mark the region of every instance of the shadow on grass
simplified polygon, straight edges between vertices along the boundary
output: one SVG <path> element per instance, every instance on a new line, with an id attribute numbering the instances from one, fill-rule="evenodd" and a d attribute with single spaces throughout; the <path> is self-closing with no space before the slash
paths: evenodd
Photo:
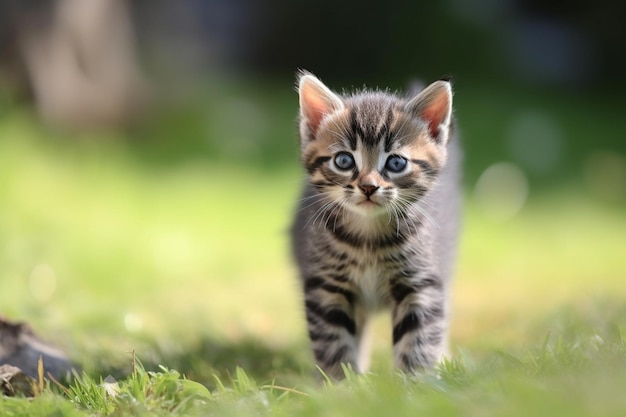
<path id="1" fill-rule="evenodd" d="M 161 366 L 179 371 L 189 379 L 199 382 L 210 388 L 216 387 L 216 378 L 228 384 L 234 377 L 237 366 L 243 368 L 249 376 L 261 384 L 269 383 L 273 381 L 280 384 L 286 384 L 308 374 L 312 376 L 314 372 L 308 346 L 304 343 L 296 345 L 282 346 L 271 345 L 260 339 L 249 337 L 239 340 L 220 340 L 207 336 L 196 342 L 173 346 L 158 340 L 145 340 L 142 347 L 135 351 L 136 358 L 147 371 L 159 371 Z M 131 352 L 123 360 L 107 358 L 101 355 L 87 373 L 101 376 L 111 375 L 117 379 L 123 379 L 132 373 L 133 361 Z"/>
<path id="2" fill-rule="evenodd" d="M 160 371 L 159 366 L 177 370 L 190 379 L 201 383 L 211 389 L 217 386 L 217 378 L 227 386 L 231 386 L 238 366 L 243 368 L 247 374 L 261 385 L 273 382 L 283 386 L 298 386 L 304 380 L 316 381 L 316 374 L 308 344 L 304 339 L 285 346 L 251 336 L 233 340 L 204 335 L 194 341 L 163 339 L 164 338 L 137 340 L 135 352 L 138 361 L 149 371 Z M 515 363 L 538 362 L 556 355 L 565 367 L 570 361 L 586 363 L 601 359 L 608 362 L 613 361 L 617 354 L 622 362 L 626 341 L 626 308 L 621 300 L 614 297 L 587 297 L 556 307 L 553 311 L 529 323 L 525 331 L 524 344 L 512 345 L 503 350 L 495 346 L 483 352 L 465 351 L 460 360 L 468 360 L 467 367 L 489 370 L 492 363 L 508 362 L 510 358 L 518 358 Z M 117 379 L 125 379 L 133 372 L 133 354 L 129 352 L 114 358 L 109 349 L 98 352 L 88 352 L 87 373 L 95 378 L 111 375 Z"/>

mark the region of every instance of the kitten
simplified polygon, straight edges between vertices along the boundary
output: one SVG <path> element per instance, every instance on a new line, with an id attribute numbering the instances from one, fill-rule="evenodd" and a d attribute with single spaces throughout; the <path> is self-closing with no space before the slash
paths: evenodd
<path id="1" fill-rule="evenodd" d="M 359 373 L 368 368 L 368 326 L 371 313 L 388 306 L 392 314 L 394 361 L 396 367 L 410 373 L 431 368 L 447 353 L 448 288 L 456 249 L 460 199 L 459 173 L 460 151 L 453 133 L 451 85 L 445 81 L 436 81 L 409 99 L 377 91 L 366 91 L 344 96 L 334 93 L 310 73 L 302 73 L 299 78 L 301 160 L 308 173 L 308 179 L 292 230 L 293 249 L 301 276 L 309 334 L 316 362 L 328 376 L 343 378 L 342 364 L 348 364 Z"/>

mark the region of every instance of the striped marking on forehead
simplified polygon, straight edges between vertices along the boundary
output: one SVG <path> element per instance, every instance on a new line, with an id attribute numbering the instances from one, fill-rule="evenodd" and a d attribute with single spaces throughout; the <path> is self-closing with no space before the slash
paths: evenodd
<path id="1" fill-rule="evenodd" d="M 348 140 L 351 149 L 356 150 L 358 141 L 361 141 L 365 148 L 378 148 L 380 141 L 384 142 L 384 146 L 385 150 L 390 149 L 392 144 L 392 133 L 391 129 L 394 118 L 394 107 L 393 103 L 354 103 L 349 112 Z"/>

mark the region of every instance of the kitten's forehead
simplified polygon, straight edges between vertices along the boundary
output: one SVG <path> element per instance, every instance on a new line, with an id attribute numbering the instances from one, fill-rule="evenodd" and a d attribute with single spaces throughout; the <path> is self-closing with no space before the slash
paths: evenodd
<path id="1" fill-rule="evenodd" d="M 355 108 L 363 119 L 364 120 L 368 119 L 371 120 L 378 118 L 382 114 L 386 113 L 390 109 L 398 106 L 402 101 L 392 95 L 381 92 L 367 92 L 345 98 L 346 100 L 346 106 Z"/>
<path id="2" fill-rule="evenodd" d="M 388 94 L 376 92 L 360 94 L 346 99 L 346 104 L 349 110 L 348 130 L 354 135 L 353 140 L 358 140 L 367 148 L 378 148 L 381 141 L 389 141 L 393 123 L 397 117 L 396 113 L 400 110 L 400 100 Z"/>

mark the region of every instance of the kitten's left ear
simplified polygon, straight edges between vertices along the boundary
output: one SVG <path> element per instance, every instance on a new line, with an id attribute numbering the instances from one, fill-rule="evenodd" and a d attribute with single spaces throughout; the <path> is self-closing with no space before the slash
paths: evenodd
<path id="1" fill-rule="evenodd" d="M 448 139 L 449 130 L 452 114 L 452 90 L 449 82 L 440 80 L 431 84 L 423 90 L 415 97 L 408 102 L 406 106 L 407 110 L 426 123 L 431 137 L 438 143 L 445 144 Z"/>
<path id="2" fill-rule="evenodd" d="M 344 109 L 344 104 L 340 97 L 327 88 L 321 81 L 309 73 L 305 73 L 299 77 L 299 85 L 298 89 L 300 102 L 300 129 L 302 137 L 311 140 L 314 138 L 321 123 L 324 117 L 335 112 Z"/>

